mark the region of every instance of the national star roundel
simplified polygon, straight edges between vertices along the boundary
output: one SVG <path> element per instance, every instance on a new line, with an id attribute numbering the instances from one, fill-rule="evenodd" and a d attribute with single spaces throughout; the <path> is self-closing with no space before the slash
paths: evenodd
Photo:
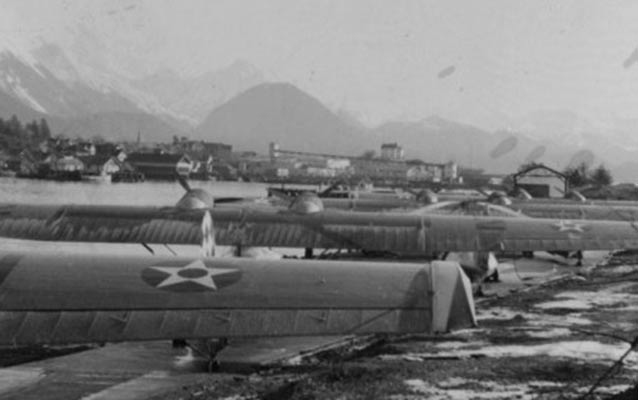
<path id="1" fill-rule="evenodd" d="M 149 285 L 158 289 L 176 292 L 197 292 L 216 291 L 222 288 L 233 284 L 240 280 L 241 276 L 241 271 L 234 269 L 212 268 L 206 267 L 202 260 L 196 260 L 186 265 L 155 265 L 145 268 L 142 272 L 141 277 Z"/>

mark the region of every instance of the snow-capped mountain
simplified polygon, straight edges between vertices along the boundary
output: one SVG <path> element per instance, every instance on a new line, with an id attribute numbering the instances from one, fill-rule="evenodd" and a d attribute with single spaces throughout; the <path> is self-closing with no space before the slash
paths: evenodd
<path id="1" fill-rule="evenodd" d="M 114 90 L 106 87 L 97 89 L 82 82 L 78 74 L 63 57 L 56 57 L 57 64 L 64 66 L 62 75 L 69 80 L 61 80 L 48 68 L 40 63 L 29 65 L 12 53 L 4 52 L 0 54 L 0 89 L 25 105 L 40 113 L 64 117 L 75 117 L 105 111 L 140 111 L 136 104 Z"/>
<path id="2" fill-rule="evenodd" d="M 270 141 L 276 140 L 285 148 L 346 154 L 361 154 L 364 150 L 377 149 L 382 142 L 397 142 L 405 147 L 407 155 L 435 162 L 455 161 L 463 165 L 485 168 L 491 172 L 511 172 L 539 148 L 543 150 L 537 160 L 562 170 L 576 153 L 589 150 L 594 154 L 596 164 L 610 160 L 622 166 L 623 178 L 633 177 L 633 161 L 638 153 L 638 120 L 615 120 L 607 124 L 592 121 L 567 110 L 550 110 L 535 112 L 520 118 L 504 121 L 509 129 L 499 132 L 488 132 L 479 128 L 434 116 L 415 122 L 393 121 L 371 128 L 362 125 L 350 113 L 332 111 L 318 100 L 289 84 L 267 84 L 264 75 L 248 62 L 239 60 L 222 69 L 184 76 L 167 69 L 152 71 L 146 76 L 137 76 L 94 54 L 86 57 L 89 41 L 67 47 L 43 41 L 0 41 L 0 117 L 7 118 L 14 114 L 24 121 L 46 117 L 55 133 L 86 137 L 100 136 L 107 139 L 134 140 L 140 131 L 144 141 L 170 141 L 174 135 L 225 141 L 239 148 L 264 151 Z M 515 147 L 502 155 L 494 150 L 505 140 L 511 140 Z"/>
<path id="3" fill-rule="evenodd" d="M 237 94 L 266 81 L 263 74 L 247 61 L 237 60 L 232 65 L 217 71 L 211 71 L 196 77 L 187 79 L 179 77 L 177 73 L 169 70 L 165 70 L 132 82 L 135 88 L 144 93 L 151 94 L 164 107 L 194 125 L 200 123 L 212 109 L 222 104 Z"/>
<path id="4" fill-rule="evenodd" d="M 0 117 L 8 117 L 14 113 L 24 120 L 45 116 L 51 118 L 54 131 L 65 133 L 84 131 L 107 138 L 121 135 L 112 135 L 109 131 L 107 120 L 111 117 L 129 115 L 137 123 L 130 130 L 132 140 L 139 130 L 149 130 L 146 140 L 159 140 L 176 134 L 181 135 L 189 131 L 205 117 L 211 110 L 239 92 L 263 81 L 262 74 L 247 62 L 239 61 L 219 71 L 214 71 L 192 78 L 183 78 L 169 71 L 140 78 L 131 77 L 110 68 L 108 63 L 101 64 L 94 59 L 87 58 L 87 63 L 80 62 L 78 54 L 69 55 L 56 44 L 42 42 L 19 46 L 14 43 L 0 43 Z M 91 126 L 90 121 L 100 121 L 98 126 Z M 121 121 L 116 124 L 120 132 L 123 128 Z M 77 128 L 77 121 L 82 121 L 81 128 Z M 159 126 L 166 127 L 158 131 Z"/>

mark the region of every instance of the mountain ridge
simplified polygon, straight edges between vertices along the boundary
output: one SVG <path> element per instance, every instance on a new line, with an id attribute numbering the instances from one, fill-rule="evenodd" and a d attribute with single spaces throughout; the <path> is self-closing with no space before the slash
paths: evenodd
<path id="1" fill-rule="evenodd" d="M 559 169 L 563 168 L 577 151 L 594 149 L 597 164 L 611 159 L 619 168 L 618 175 L 626 178 L 635 175 L 630 169 L 638 153 L 638 140 L 629 134 L 638 126 L 638 120 L 623 120 L 614 125 L 595 124 L 568 110 L 543 110 L 506 122 L 512 126 L 506 130 L 490 132 L 469 124 L 455 122 L 435 115 L 415 121 L 388 121 L 373 127 L 365 126 L 348 112 L 331 109 L 313 96 L 286 82 L 266 82 L 263 74 L 247 61 L 239 60 L 224 68 L 184 79 L 172 71 L 157 72 L 143 78 L 130 79 L 103 66 L 77 65 L 57 46 L 42 42 L 31 53 L 0 51 L 0 116 L 8 118 L 13 114 L 26 121 L 47 117 L 53 131 L 73 136 L 98 137 L 114 140 L 135 140 L 139 130 L 146 141 L 170 141 L 174 135 L 226 142 L 241 150 L 254 150 L 265 154 L 271 141 L 278 142 L 283 148 L 312 152 L 359 155 L 368 150 L 378 150 L 383 142 L 396 142 L 403 146 L 408 158 L 420 158 L 430 162 L 446 162 L 452 160 L 463 165 L 483 168 L 491 172 L 512 172 L 538 148 L 544 148 L 537 160 Z M 504 152 L 493 151 L 505 140 L 510 140 L 511 148 Z"/>

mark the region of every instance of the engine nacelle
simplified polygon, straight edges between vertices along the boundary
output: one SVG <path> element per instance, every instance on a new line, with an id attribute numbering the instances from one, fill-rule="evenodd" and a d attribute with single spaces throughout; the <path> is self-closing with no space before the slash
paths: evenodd
<path id="1" fill-rule="evenodd" d="M 512 204 L 512 202 L 510 198 L 504 193 L 499 191 L 494 191 L 489 195 L 488 200 L 490 203 L 503 206 L 508 206 Z"/>
<path id="2" fill-rule="evenodd" d="M 308 192 L 304 192 L 295 198 L 290 205 L 289 208 L 290 211 L 300 214 L 311 214 L 324 211 L 324 207 L 323 203 L 319 197 L 314 193 Z"/>
<path id="3" fill-rule="evenodd" d="M 427 205 L 438 203 L 438 196 L 432 190 L 428 189 L 425 189 L 421 191 L 416 195 L 416 199 L 419 203 Z"/>

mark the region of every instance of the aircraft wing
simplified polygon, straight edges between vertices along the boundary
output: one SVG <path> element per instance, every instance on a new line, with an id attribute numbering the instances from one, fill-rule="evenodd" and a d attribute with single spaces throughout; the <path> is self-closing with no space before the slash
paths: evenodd
<path id="1" fill-rule="evenodd" d="M 371 333 L 432 332 L 472 326 L 475 322 L 469 284 L 456 263 L 439 261 L 426 265 L 395 263 L 279 260 L 275 261 L 209 258 L 201 259 L 151 256 L 127 257 L 104 255 L 77 255 L 0 253 L 0 345 L 15 345 L 169 339 L 175 338 L 192 339 L 224 337 L 322 335 L 353 333 Z"/>
<path id="2" fill-rule="evenodd" d="M 519 202 L 511 205 L 511 208 L 531 217 L 538 218 L 577 219 L 595 220 L 626 221 L 631 222 L 638 221 L 638 206 L 633 205 L 601 205 L 595 204 L 561 203 L 520 202 Z"/>
<path id="3" fill-rule="evenodd" d="M 580 221 L 545 219 L 448 215 L 422 215 L 399 213 L 372 213 L 329 210 L 307 214 L 299 214 L 276 208 L 215 208 L 208 210 L 180 210 L 173 208 L 137 207 L 0 205 L 0 236 L 19 239 L 95 242 L 197 244 L 202 242 L 202 220 L 205 213 L 210 212 L 214 225 L 216 243 L 223 245 L 312 248 L 333 248 L 384 251 L 405 254 L 426 254 L 454 251 L 473 251 L 606 250 L 638 248 L 638 226 L 633 223 L 616 221 Z"/>

